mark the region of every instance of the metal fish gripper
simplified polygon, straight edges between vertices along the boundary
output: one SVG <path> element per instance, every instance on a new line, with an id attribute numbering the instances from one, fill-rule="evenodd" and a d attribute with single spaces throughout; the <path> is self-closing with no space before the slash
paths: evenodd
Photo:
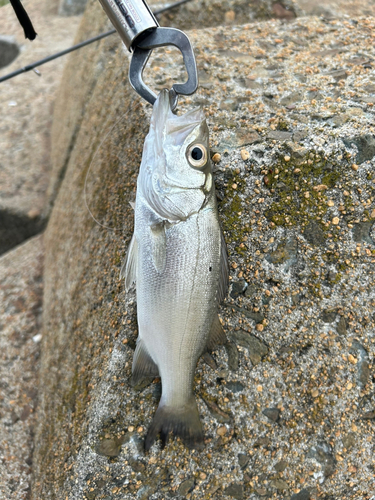
<path id="1" fill-rule="evenodd" d="M 170 92 L 172 110 L 176 108 L 179 94 L 190 95 L 194 93 L 198 86 L 198 76 L 195 58 L 192 46 L 189 39 L 185 33 L 178 29 L 161 27 L 154 15 L 144 0 L 99 0 L 102 6 L 114 26 L 118 32 L 129 51 L 133 53 L 129 70 L 129 80 L 131 85 L 138 94 L 153 106 L 157 96 L 145 83 L 143 79 L 143 72 L 153 49 L 166 46 L 174 46 L 179 49 L 183 57 L 188 76 L 188 80 L 184 83 L 174 83 Z"/>

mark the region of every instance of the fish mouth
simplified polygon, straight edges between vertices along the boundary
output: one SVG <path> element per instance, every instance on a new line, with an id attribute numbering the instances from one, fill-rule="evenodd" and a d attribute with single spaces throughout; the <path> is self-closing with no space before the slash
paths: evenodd
<path id="1" fill-rule="evenodd" d="M 176 146 L 181 146 L 184 142 L 186 138 L 198 125 L 204 121 L 205 117 L 201 107 L 192 109 L 182 115 L 177 115 L 172 111 L 168 89 L 163 89 L 160 93 L 154 105 L 154 108 L 151 120 L 151 127 L 154 131 L 158 146 L 163 147 L 165 141 L 167 140 Z"/>

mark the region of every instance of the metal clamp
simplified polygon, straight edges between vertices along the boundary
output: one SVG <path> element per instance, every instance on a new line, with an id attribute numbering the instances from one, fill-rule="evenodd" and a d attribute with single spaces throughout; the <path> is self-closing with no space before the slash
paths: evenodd
<path id="1" fill-rule="evenodd" d="M 175 83 L 172 87 L 172 96 L 174 92 L 174 102 L 171 103 L 172 110 L 177 106 L 178 94 L 189 95 L 193 94 L 196 90 L 198 86 L 198 77 L 194 53 L 189 39 L 185 33 L 177 29 L 171 28 L 163 28 L 159 27 L 138 43 L 134 50 L 129 70 L 129 80 L 132 86 L 140 96 L 153 105 L 157 97 L 155 93 L 145 84 L 142 77 L 143 71 L 153 49 L 159 47 L 171 45 L 176 47 L 181 51 L 188 75 L 188 81 L 182 84 Z"/>
<path id="2" fill-rule="evenodd" d="M 192 46 L 186 34 L 175 28 L 161 28 L 145 0 L 100 0 L 101 5 L 124 42 L 129 51 L 133 52 L 129 70 L 129 80 L 131 85 L 141 97 L 153 105 L 157 97 L 155 93 L 144 83 L 142 76 L 143 72 L 151 53 L 154 48 L 171 45 L 176 47 L 181 51 L 188 75 L 188 81 L 182 84 L 174 84 L 170 92 L 172 110 L 177 106 L 178 94 L 190 95 L 194 93 L 198 86 L 198 77 L 195 58 Z"/>

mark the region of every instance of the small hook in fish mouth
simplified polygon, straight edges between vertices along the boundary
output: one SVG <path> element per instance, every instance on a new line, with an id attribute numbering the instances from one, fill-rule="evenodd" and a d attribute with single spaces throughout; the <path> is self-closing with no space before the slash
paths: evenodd
<path id="1" fill-rule="evenodd" d="M 180 30 L 173 28 L 164 28 L 158 27 L 152 31 L 138 43 L 134 50 L 129 69 L 129 79 L 130 83 L 136 92 L 148 102 L 153 105 L 157 97 L 155 93 L 144 83 L 142 76 L 144 69 L 153 49 L 159 47 L 171 45 L 176 47 L 181 51 L 187 72 L 188 76 L 188 80 L 182 84 L 175 83 L 170 91 L 171 108 L 173 112 L 176 108 L 179 94 L 190 95 L 196 91 L 198 86 L 198 76 L 195 58 L 192 46 L 189 39 L 185 33 Z"/>

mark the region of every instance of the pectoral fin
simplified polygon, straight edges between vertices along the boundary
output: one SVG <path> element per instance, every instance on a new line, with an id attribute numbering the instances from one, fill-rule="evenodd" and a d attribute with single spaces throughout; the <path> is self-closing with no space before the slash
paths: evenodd
<path id="1" fill-rule="evenodd" d="M 160 273 L 164 271 L 166 263 L 166 238 L 165 227 L 164 222 L 160 222 L 150 227 L 151 233 L 152 254 L 152 258 L 156 271 Z"/>
<path id="2" fill-rule="evenodd" d="M 138 340 L 136 348 L 134 355 L 132 369 L 132 384 L 135 385 L 142 379 L 145 377 L 155 377 L 159 376 L 158 368 L 156 364 L 152 359 L 147 350 L 142 340 Z"/>
<path id="3" fill-rule="evenodd" d="M 220 275 L 218 291 L 218 303 L 222 303 L 227 293 L 229 280 L 229 267 L 228 260 L 226 243 L 224 237 L 223 232 L 221 232 L 221 247 L 220 270 Z"/>
<path id="4" fill-rule="evenodd" d="M 128 248 L 127 256 L 123 265 L 120 272 L 120 278 L 125 278 L 125 288 L 127 292 L 132 284 L 132 283 L 136 282 L 137 272 L 138 248 L 137 242 L 134 233 Z"/>
<path id="5" fill-rule="evenodd" d="M 224 345 L 228 342 L 224 331 L 220 322 L 218 315 L 215 315 L 208 338 L 206 346 L 207 350 L 211 351 L 212 350 L 219 345 Z"/>

